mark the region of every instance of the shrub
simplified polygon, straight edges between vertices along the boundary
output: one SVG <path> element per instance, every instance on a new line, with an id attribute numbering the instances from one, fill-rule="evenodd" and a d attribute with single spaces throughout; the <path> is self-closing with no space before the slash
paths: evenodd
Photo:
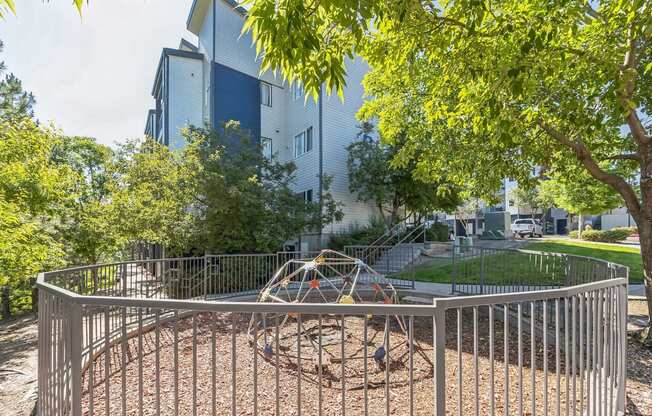
<path id="1" fill-rule="evenodd" d="M 569 237 L 569 238 L 573 239 L 577 239 L 578 237 L 578 232 L 577 230 L 573 230 L 568 233 Z"/>
<path id="2" fill-rule="evenodd" d="M 449 230 L 447 225 L 440 223 L 435 223 L 427 230 L 426 235 L 426 239 L 429 241 L 448 241 L 449 237 Z"/>
<path id="3" fill-rule="evenodd" d="M 587 230 L 582 233 L 582 239 L 587 241 L 606 242 L 616 242 L 625 240 L 630 234 L 630 230 L 621 228 L 615 228 L 610 230 Z"/>
<path id="4" fill-rule="evenodd" d="M 611 230 L 621 230 L 628 233 L 628 236 L 634 235 L 638 233 L 638 231 L 636 227 L 616 227 Z"/>
<path id="5" fill-rule="evenodd" d="M 348 245 L 368 245 L 385 233 L 386 229 L 385 223 L 381 220 L 376 218 L 372 218 L 367 225 L 361 226 L 357 224 L 352 225 L 347 231 L 339 232 L 332 235 L 328 244 L 329 248 L 336 250 L 341 250 Z"/>

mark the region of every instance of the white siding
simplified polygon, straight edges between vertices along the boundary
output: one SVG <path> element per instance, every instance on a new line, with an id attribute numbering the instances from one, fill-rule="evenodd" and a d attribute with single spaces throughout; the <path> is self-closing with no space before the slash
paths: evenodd
<path id="1" fill-rule="evenodd" d="M 209 102 L 210 98 L 210 63 L 213 58 L 212 54 L 213 46 L 212 26 L 213 18 L 212 6 L 209 6 L 202 25 L 201 30 L 198 36 L 198 52 L 204 54 L 202 85 L 201 94 L 202 92 L 202 115 L 204 124 L 208 124 L 210 121 L 210 106 Z"/>
<path id="2" fill-rule="evenodd" d="M 172 149 L 179 149 L 184 145 L 185 141 L 181 134 L 181 129 L 189 125 L 203 126 L 202 113 L 202 96 L 201 92 L 203 80 L 203 74 L 202 61 L 183 57 L 173 56 L 169 56 L 169 111 L 168 115 L 169 147 Z"/>
<path id="3" fill-rule="evenodd" d="M 284 158 L 281 160 L 293 162 L 297 168 L 296 174 L 295 191 L 300 192 L 312 189 L 315 201 L 317 199 L 319 186 L 319 180 L 318 176 L 319 170 L 319 121 L 318 106 L 313 99 L 306 101 L 302 98 L 294 100 L 292 96 L 292 88 L 285 88 L 285 121 L 287 132 L 284 138 Z M 313 141 L 312 150 L 295 158 L 294 149 L 294 136 L 306 130 L 312 126 L 313 134 Z"/>
<path id="4" fill-rule="evenodd" d="M 261 136 L 272 140 L 272 152 L 283 161 L 285 157 L 286 128 L 285 123 L 285 89 L 273 85 L 271 89 L 272 91 L 272 106 L 261 105 Z"/>
<path id="5" fill-rule="evenodd" d="M 324 227 L 324 232 L 335 232 L 346 229 L 354 224 L 365 225 L 372 216 L 378 216 L 379 214 L 373 205 L 356 201 L 356 195 L 349 190 L 349 185 L 347 167 L 347 146 L 354 141 L 359 130 L 359 122 L 355 117 L 358 110 L 363 103 L 364 88 L 361 84 L 364 74 L 368 71 L 368 67 L 362 59 L 358 58 L 352 61 L 347 59 L 347 85 L 344 90 L 344 99 L 343 103 L 336 95 L 327 96 L 324 94 L 323 110 L 324 160 L 324 174 L 333 176 L 330 192 L 336 200 L 343 203 L 344 218 L 342 222 Z"/>

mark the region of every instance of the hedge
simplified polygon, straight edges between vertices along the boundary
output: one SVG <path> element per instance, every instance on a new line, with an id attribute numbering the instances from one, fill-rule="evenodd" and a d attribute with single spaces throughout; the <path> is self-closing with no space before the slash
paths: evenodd
<path id="1" fill-rule="evenodd" d="M 609 230 L 596 230 L 592 229 L 586 230 L 582 233 L 582 240 L 600 242 L 617 242 L 625 240 L 629 236 L 637 232 L 634 227 L 617 227 Z M 577 229 L 573 231 L 569 232 L 569 238 L 578 239 L 578 234 Z"/>

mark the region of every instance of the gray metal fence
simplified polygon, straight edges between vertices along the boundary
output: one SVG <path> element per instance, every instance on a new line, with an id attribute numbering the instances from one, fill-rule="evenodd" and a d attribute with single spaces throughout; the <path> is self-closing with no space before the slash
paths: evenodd
<path id="1" fill-rule="evenodd" d="M 452 291 L 465 294 L 485 294 L 506 293 L 567 287 L 619 277 L 628 278 L 628 268 L 621 265 L 594 258 L 563 254 L 513 249 L 502 249 L 456 246 L 452 253 Z"/>
<path id="2" fill-rule="evenodd" d="M 313 415 L 466 414 L 566 414 L 615 415 L 624 413 L 627 279 L 606 275 L 589 283 L 579 283 L 584 275 L 571 276 L 572 286 L 545 290 L 435 299 L 431 305 L 251 303 L 216 300 L 197 295 L 253 290 L 272 260 L 264 256 L 234 259 L 229 257 L 162 260 L 91 266 L 39 275 L 39 415 L 236 415 L 243 414 L 266 415 L 305 414 Z M 216 269 L 239 277 L 226 285 L 215 277 Z M 250 320 L 264 321 L 266 326 L 247 332 Z M 584 270 L 572 265 L 568 270 Z"/>

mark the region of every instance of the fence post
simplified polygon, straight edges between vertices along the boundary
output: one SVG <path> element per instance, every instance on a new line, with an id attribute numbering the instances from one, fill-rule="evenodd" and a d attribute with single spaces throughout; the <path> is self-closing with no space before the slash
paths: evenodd
<path id="1" fill-rule="evenodd" d="M 81 364 L 82 356 L 82 316 L 81 305 L 75 302 L 70 304 L 68 310 L 70 314 L 69 339 L 70 350 L 71 392 L 72 390 L 71 401 L 71 412 L 72 416 L 82 416 L 82 368 Z"/>
<path id="2" fill-rule="evenodd" d="M 124 263 L 120 265 L 121 272 L 123 284 L 123 297 L 127 297 L 128 288 L 127 275 L 127 267 L 126 263 Z"/>
<path id="3" fill-rule="evenodd" d="M 209 256 L 205 253 L 204 260 L 204 277 L 203 292 L 203 296 L 204 300 L 207 299 L 208 286 L 209 266 Z"/>
<path id="4" fill-rule="evenodd" d="M 451 282 L 452 284 L 451 293 L 455 293 L 456 291 L 457 266 L 456 261 L 456 251 L 455 242 L 453 242 L 452 249 L 452 265 Z"/>
<path id="5" fill-rule="evenodd" d="M 2 286 L 0 297 L 1 310 L 2 318 L 8 318 L 11 316 L 10 293 L 10 286 Z"/>
<path id="6" fill-rule="evenodd" d="M 485 250 L 481 248 L 480 251 L 480 257 L 481 255 L 480 264 L 480 294 L 484 294 L 485 274 Z"/>
<path id="7" fill-rule="evenodd" d="M 628 303 L 627 284 L 618 286 L 618 326 L 619 332 L 617 335 L 620 345 L 619 356 L 617 360 L 619 377 L 618 382 L 618 389 L 616 397 L 616 409 L 623 414 L 625 413 L 626 401 L 626 363 L 627 355 L 627 301 Z"/>
<path id="8" fill-rule="evenodd" d="M 434 371 L 433 375 L 434 403 L 434 415 L 438 416 L 442 416 L 446 414 L 446 399 L 445 348 L 446 335 L 445 320 L 445 314 L 446 310 L 442 307 L 437 305 L 436 298 L 433 302 L 434 311 L 433 316 L 433 345 L 434 349 L 433 353 Z"/>
<path id="9" fill-rule="evenodd" d="M 39 300 L 38 289 L 36 283 L 36 278 L 31 278 L 30 280 L 31 292 L 31 308 L 32 312 L 37 312 L 38 310 L 38 304 Z"/>
<path id="10" fill-rule="evenodd" d="M 415 289 L 415 281 L 416 271 L 414 265 L 415 260 L 414 247 L 411 247 L 411 263 L 410 267 L 412 271 L 411 288 L 414 289 Z M 424 248 L 425 250 L 425 246 L 424 244 Z"/>

